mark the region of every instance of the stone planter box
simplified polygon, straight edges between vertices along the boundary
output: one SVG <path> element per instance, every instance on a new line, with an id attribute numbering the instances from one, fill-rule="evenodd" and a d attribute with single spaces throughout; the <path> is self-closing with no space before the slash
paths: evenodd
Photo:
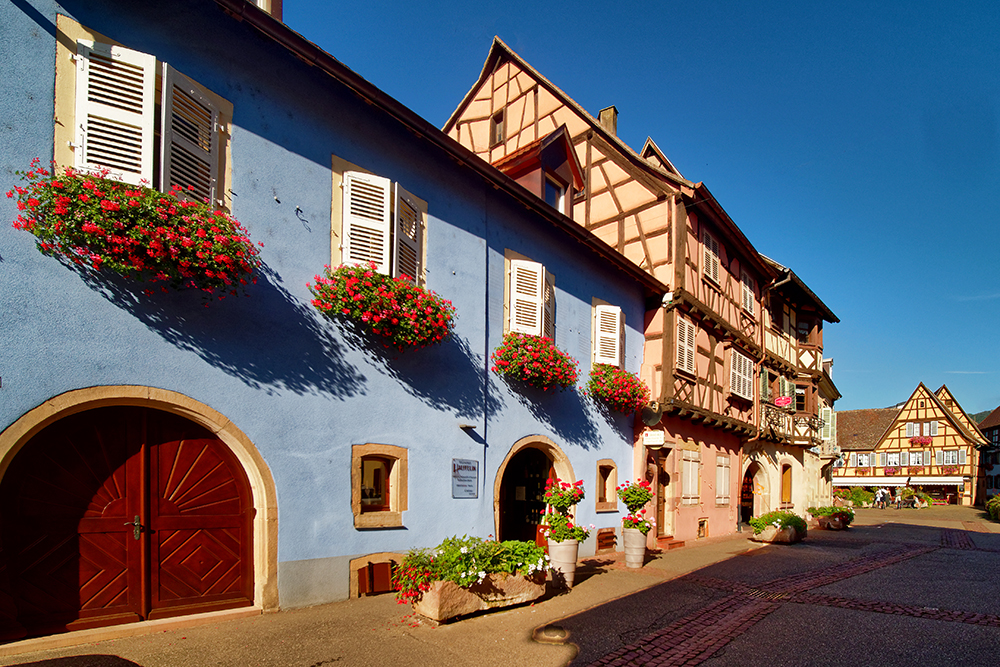
<path id="1" fill-rule="evenodd" d="M 751 535 L 749 539 L 758 542 L 791 544 L 801 541 L 806 535 L 806 531 L 798 531 L 793 527 L 789 527 L 780 529 L 774 526 L 769 526 L 760 533 Z"/>
<path id="2" fill-rule="evenodd" d="M 546 577 L 545 572 L 539 572 L 531 577 L 498 573 L 489 574 L 481 583 L 464 588 L 450 581 L 432 581 L 430 587 L 413 606 L 414 612 L 436 621 L 441 621 L 483 610 L 506 607 L 535 600 L 544 594 Z"/>
<path id="3" fill-rule="evenodd" d="M 819 528 L 827 530 L 842 530 L 849 527 L 839 518 L 831 516 L 817 516 L 815 519 Z"/>

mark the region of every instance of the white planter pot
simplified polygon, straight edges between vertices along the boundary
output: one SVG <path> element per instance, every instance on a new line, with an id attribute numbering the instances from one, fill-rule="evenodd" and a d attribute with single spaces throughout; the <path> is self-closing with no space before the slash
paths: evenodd
<path id="1" fill-rule="evenodd" d="M 643 568 L 646 549 L 646 536 L 639 529 L 631 528 L 623 529 L 623 540 L 625 552 L 626 568 Z"/>
<path id="2" fill-rule="evenodd" d="M 550 566 L 556 575 L 560 578 L 567 588 L 572 588 L 574 580 L 578 556 L 579 542 L 574 539 L 562 541 L 548 541 L 548 546 L 550 562 Z"/>

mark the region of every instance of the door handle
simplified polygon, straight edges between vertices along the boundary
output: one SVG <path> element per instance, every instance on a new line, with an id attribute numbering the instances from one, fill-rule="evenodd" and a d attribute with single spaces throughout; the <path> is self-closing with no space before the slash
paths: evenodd
<path id="1" fill-rule="evenodd" d="M 143 527 L 140 522 L 140 519 L 138 515 L 136 515 L 133 522 L 127 522 L 122 525 L 129 526 L 133 526 L 133 531 L 134 539 L 139 541 Z"/>

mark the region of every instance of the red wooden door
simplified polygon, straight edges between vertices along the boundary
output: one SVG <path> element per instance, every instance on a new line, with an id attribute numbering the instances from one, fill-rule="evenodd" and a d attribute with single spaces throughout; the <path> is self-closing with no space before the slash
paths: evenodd
<path id="1" fill-rule="evenodd" d="M 44 429 L 17 454 L 0 485 L 2 545 L 18 622 L 31 634 L 45 634 L 252 603 L 251 534 L 252 507 L 246 478 L 228 448 L 199 426 L 168 413 L 136 407 L 108 407 L 72 415 Z"/>

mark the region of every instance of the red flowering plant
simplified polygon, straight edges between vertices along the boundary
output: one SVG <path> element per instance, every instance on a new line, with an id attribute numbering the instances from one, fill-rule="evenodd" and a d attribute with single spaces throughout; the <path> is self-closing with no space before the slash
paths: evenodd
<path id="1" fill-rule="evenodd" d="M 576 360 L 556 347 L 552 339 L 515 332 L 505 334 L 502 343 L 492 354 L 493 371 L 507 379 L 528 384 L 544 390 L 556 385 L 564 389 L 570 388 L 576 384 L 578 375 L 578 364 Z"/>
<path id="2" fill-rule="evenodd" d="M 916 445 L 928 445 L 932 444 L 933 440 L 932 436 L 914 436 L 909 439 L 909 443 Z"/>
<path id="3" fill-rule="evenodd" d="M 585 497 L 582 480 L 572 483 L 564 482 L 558 478 L 548 478 L 543 496 L 547 508 L 542 522 L 545 526 L 544 535 L 552 541 L 563 541 L 571 539 L 582 541 L 586 539 L 594 526 L 586 528 L 575 523 L 574 519 L 571 515 L 571 509 Z"/>
<path id="4" fill-rule="evenodd" d="M 645 536 L 651 529 L 655 525 L 654 521 L 645 517 L 646 510 L 642 509 L 637 513 L 631 513 L 624 517 L 622 523 L 624 529 L 637 529 Z"/>
<path id="5" fill-rule="evenodd" d="M 646 385 L 634 374 L 614 366 L 603 364 L 594 364 L 585 389 L 585 393 L 602 402 L 611 410 L 627 414 L 640 410 L 648 402 L 650 393 Z"/>
<path id="6" fill-rule="evenodd" d="M 645 507 L 653 498 L 653 494 L 650 484 L 644 480 L 638 480 L 634 482 L 625 482 L 617 487 L 616 494 L 629 510 L 629 514 L 624 517 L 622 523 L 624 529 L 639 529 L 645 536 L 656 523 L 645 517 L 646 512 Z"/>
<path id="7" fill-rule="evenodd" d="M 209 297 L 235 295 L 256 280 L 255 273 L 261 265 L 258 248 L 250 241 L 247 231 L 231 215 L 204 202 L 189 201 L 179 197 L 182 188 L 176 186 L 168 193 L 109 179 L 107 170 L 91 173 L 66 168 L 61 171 L 44 169 L 36 158 L 27 172 L 17 172 L 26 184 L 7 192 L 7 198 L 17 198 L 18 215 L 12 225 L 37 237 L 36 245 L 41 252 L 96 271 L 109 270 L 131 279 L 149 283 L 167 283 L 174 289 L 192 288 L 204 291 Z"/>
<path id="8" fill-rule="evenodd" d="M 312 305 L 328 317 L 348 320 L 382 338 L 386 345 L 402 350 L 409 348 L 419 348 L 440 342 L 452 332 L 454 325 L 455 309 L 451 302 L 430 291 L 413 284 L 405 277 L 392 278 L 377 272 L 373 262 L 365 265 L 326 267 L 323 275 L 315 275 L 315 284 L 309 284 L 308 288 L 313 295 Z"/>

